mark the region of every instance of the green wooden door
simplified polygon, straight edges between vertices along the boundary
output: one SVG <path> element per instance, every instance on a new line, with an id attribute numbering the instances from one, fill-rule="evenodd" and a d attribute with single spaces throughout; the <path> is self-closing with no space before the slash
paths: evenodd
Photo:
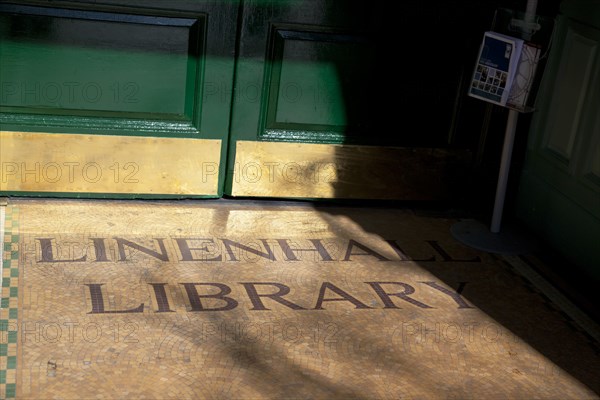
<path id="1" fill-rule="evenodd" d="M 243 1 L 157 0 L 150 2 L 135 0 L 17 0 L 0 2 L 0 192 L 10 194 L 109 197 L 218 197 L 224 194 L 239 196 L 309 198 L 438 199 L 459 193 L 478 141 L 484 105 L 464 96 L 482 31 L 490 25 L 494 3 L 473 7 L 480 2 L 403 2 L 400 14 L 384 3 L 369 4 L 355 0 L 247 0 Z M 420 32 L 424 25 L 441 40 L 452 32 L 454 46 L 428 42 Z"/>
<path id="2" fill-rule="evenodd" d="M 590 279 L 600 281 L 600 252 L 598 248 L 600 237 L 600 3 L 574 0 L 563 2 L 558 20 L 553 47 L 537 100 L 536 107 L 539 111 L 534 117 L 531 127 L 526 160 L 520 183 L 517 205 L 518 216 Z"/>
<path id="3" fill-rule="evenodd" d="M 226 193 L 236 196 L 311 198 L 437 199 L 450 197 L 465 180 L 463 175 L 470 160 L 473 141 L 472 129 L 458 129 L 459 111 L 480 105 L 464 102 L 464 78 L 471 73 L 474 54 L 470 54 L 469 38 L 478 42 L 481 29 L 477 27 L 477 9 L 467 4 L 406 2 L 399 5 L 400 12 L 395 12 L 389 4 L 343 0 L 284 1 L 249 0 L 244 2 L 239 45 L 229 153 Z M 426 24 L 430 35 L 439 34 L 439 42 L 430 43 L 419 32 Z M 450 31 L 456 40 L 454 46 L 440 45 Z"/>
<path id="4" fill-rule="evenodd" d="M 1 173 L 0 190 L 7 194 L 126 197 L 221 196 L 224 179 L 224 166 L 221 162 L 227 151 L 231 94 L 226 92 L 213 96 L 215 86 L 233 81 L 235 35 L 238 7 L 238 1 L 154 0 L 150 2 L 123 0 L 79 1 L 21 1 L 0 3 L 0 139 Z"/>

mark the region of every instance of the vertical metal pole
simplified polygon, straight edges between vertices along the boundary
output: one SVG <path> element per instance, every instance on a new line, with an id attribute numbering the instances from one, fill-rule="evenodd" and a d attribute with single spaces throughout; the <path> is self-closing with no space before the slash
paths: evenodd
<path id="1" fill-rule="evenodd" d="M 509 111 L 505 134 L 500 167 L 493 213 L 490 231 L 493 233 L 499 233 L 501 222 L 504 204 L 512 154 L 512 150 L 513 146 L 517 123 L 518 116 L 518 112 L 511 109 Z"/>
<path id="2" fill-rule="evenodd" d="M 536 13 L 538 0 L 528 0 L 526 6 L 525 17 L 525 21 L 526 23 L 530 23 L 534 21 Z"/>
<path id="3" fill-rule="evenodd" d="M 518 112 L 511 109 L 509 112 L 505 134 L 499 174 L 493 213 L 490 230 L 493 233 L 499 233 L 500 229 L 503 211 L 510 166 L 518 116 Z M 528 0 L 524 20 L 525 25 L 523 31 L 524 39 L 531 40 L 531 34 L 529 24 L 534 21 L 537 7 L 537 0 Z"/>

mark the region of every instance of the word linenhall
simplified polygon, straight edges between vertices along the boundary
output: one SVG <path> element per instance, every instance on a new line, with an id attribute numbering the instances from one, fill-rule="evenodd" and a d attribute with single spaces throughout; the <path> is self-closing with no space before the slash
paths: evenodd
<path id="1" fill-rule="evenodd" d="M 166 238 L 153 238 L 153 244 L 118 237 L 112 238 L 89 238 L 85 243 L 69 241 L 59 242 L 54 238 L 35 238 L 40 247 L 38 263 L 105 262 L 124 262 L 131 261 L 139 255 L 165 262 L 228 262 L 245 261 L 249 262 L 264 261 L 354 261 L 367 258 L 379 261 L 456 262 L 482 262 L 479 256 L 463 258 L 455 257 L 438 240 L 426 240 L 422 243 L 428 252 L 424 254 L 421 248 L 419 257 L 410 256 L 412 252 L 407 252 L 397 240 L 384 240 L 385 248 L 374 249 L 355 239 L 261 239 L 243 242 L 225 239 L 182 237 L 171 238 L 166 242 Z"/>

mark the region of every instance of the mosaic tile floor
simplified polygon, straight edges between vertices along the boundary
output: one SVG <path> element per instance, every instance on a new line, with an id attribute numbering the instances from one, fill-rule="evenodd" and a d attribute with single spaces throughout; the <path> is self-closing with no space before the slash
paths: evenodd
<path id="1" fill-rule="evenodd" d="M 0 398 L 39 399 L 432 399 L 572 399 L 597 398 L 600 391 L 600 359 L 596 324 L 567 314 L 563 305 L 547 296 L 522 269 L 538 261 L 529 256 L 503 258 L 464 247 L 452 238 L 449 228 L 456 220 L 402 210 L 343 208 L 213 201 L 201 202 L 148 202 L 13 200 L 6 206 L 0 320 Z"/>

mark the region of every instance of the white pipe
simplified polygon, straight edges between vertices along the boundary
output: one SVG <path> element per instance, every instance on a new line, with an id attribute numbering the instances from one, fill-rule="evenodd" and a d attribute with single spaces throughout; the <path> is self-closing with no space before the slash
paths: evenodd
<path id="1" fill-rule="evenodd" d="M 536 28 L 533 28 L 536 14 L 538 0 L 528 0 L 527 2 L 525 14 L 524 19 L 524 23 L 522 27 L 522 32 L 523 38 L 527 40 L 531 40 L 531 38 Z"/>
<path id="2" fill-rule="evenodd" d="M 496 191 L 494 207 L 490 229 L 491 233 L 499 233 L 500 229 L 507 186 L 515 134 L 517 125 L 518 115 L 517 111 L 510 109 L 506 127 L 499 174 Z M 537 0 L 528 0 L 526 7 L 525 18 L 523 26 L 523 34 L 525 38 L 530 39 L 532 31 L 529 30 L 529 25 L 534 22 L 537 8 Z"/>
<path id="3" fill-rule="evenodd" d="M 509 111 L 503 146 L 500 169 L 498 178 L 494 208 L 490 231 L 493 233 L 499 233 L 500 229 L 505 197 L 508 178 L 509 174 L 512 151 L 516 129 L 518 116 L 518 112 L 511 109 Z"/>
<path id="4" fill-rule="evenodd" d="M 534 22 L 535 17 L 537 8 L 537 0 L 528 0 L 527 2 L 525 16 L 525 23 L 529 23 Z"/>

